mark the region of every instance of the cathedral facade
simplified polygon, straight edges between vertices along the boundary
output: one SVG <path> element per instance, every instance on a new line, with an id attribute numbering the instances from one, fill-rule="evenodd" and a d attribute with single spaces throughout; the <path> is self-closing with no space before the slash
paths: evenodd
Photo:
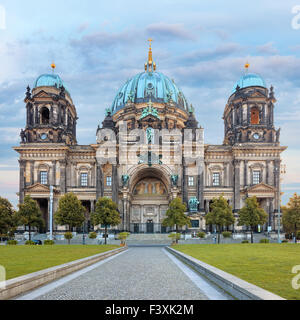
<path id="1" fill-rule="evenodd" d="M 119 90 L 101 125 L 97 127 L 95 143 L 88 145 L 78 145 L 76 137 L 77 112 L 69 91 L 59 76 L 53 73 L 40 75 L 31 90 L 28 86 L 25 99 L 26 109 L 26 127 L 20 131 L 21 144 L 13 149 L 19 153 L 20 176 L 19 191 L 19 202 L 23 201 L 26 194 L 38 201 L 46 224 L 44 232 L 49 230 L 49 213 L 51 200 L 55 212 L 60 197 L 69 192 L 76 194 L 86 208 L 86 230 L 93 230 L 89 217 L 99 197 L 106 196 L 117 202 L 122 222 L 115 229 L 139 233 L 157 233 L 170 231 L 162 225 L 169 202 L 179 196 L 187 206 L 187 214 L 191 220 L 189 231 L 210 230 L 211 226 L 205 225 L 205 214 L 209 212 L 212 199 L 222 195 L 229 201 L 236 218 L 247 197 L 256 196 L 260 204 L 268 214 L 269 218 L 263 229 L 269 227 L 276 230 L 280 197 L 280 172 L 281 152 L 287 148 L 280 145 L 280 130 L 274 128 L 274 105 L 276 101 L 272 87 L 268 89 L 262 77 L 246 71 L 235 84 L 224 110 L 224 144 L 216 145 L 205 144 L 204 131 L 195 118 L 193 106 L 189 105 L 183 93 L 176 84 L 165 75 L 157 71 L 150 46 L 147 60 L 143 71 L 126 82 Z M 241 228 L 234 224 L 231 229 Z M 54 229 L 64 228 L 54 225 Z"/>

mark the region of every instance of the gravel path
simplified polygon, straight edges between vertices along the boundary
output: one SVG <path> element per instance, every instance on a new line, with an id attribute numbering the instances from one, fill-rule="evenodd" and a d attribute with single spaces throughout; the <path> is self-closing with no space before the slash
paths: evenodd
<path id="1" fill-rule="evenodd" d="M 95 300 L 142 300 L 146 299 L 153 300 L 159 299 L 166 300 L 172 299 L 177 300 L 184 300 L 188 299 L 199 300 L 207 300 L 208 298 L 195 284 L 170 258 L 162 248 L 156 247 L 136 247 L 129 249 L 122 254 L 83 274 L 78 277 L 59 286 L 45 294 L 38 297 L 37 300 L 72 300 L 76 299 Z"/>

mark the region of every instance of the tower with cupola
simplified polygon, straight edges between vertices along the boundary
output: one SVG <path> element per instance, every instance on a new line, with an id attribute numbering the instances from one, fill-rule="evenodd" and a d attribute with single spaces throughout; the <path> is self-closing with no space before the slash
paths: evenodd
<path id="1" fill-rule="evenodd" d="M 26 104 L 26 126 L 24 130 L 22 129 L 20 134 L 21 138 L 21 143 L 64 143 L 68 145 L 76 144 L 76 128 L 77 116 L 76 109 L 71 98 L 70 94 L 66 88 L 60 76 L 54 73 L 55 65 L 52 64 L 53 73 L 40 75 L 35 81 L 32 91 L 28 85 L 24 101 Z"/>
<path id="2" fill-rule="evenodd" d="M 258 74 L 248 72 L 249 65 L 248 62 L 245 66 L 245 73 L 236 83 L 226 105 L 223 117 L 225 134 L 224 143 L 226 145 L 232 145 L 248 143 L 279 144 L 280 133 L 280 129 L 276 130 L 274 126 L 274 105 L 276 101 L 272 85 L 268 91 L 264 79 Z"/>

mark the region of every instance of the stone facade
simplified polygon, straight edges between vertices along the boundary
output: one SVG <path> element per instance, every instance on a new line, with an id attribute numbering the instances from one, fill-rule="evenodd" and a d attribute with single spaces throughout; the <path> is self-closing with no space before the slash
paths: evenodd
<path id="1" fill-rule="evenodd" d="M 117 204 L 123 222 L 116 229 L 134 232 L 163 232 L 168 231 L 161 225 L 170 201 L 176 197 L 181 197 L 189 209 L 187 213 L 192 219 L 192 231 L 211 229 L 205 223 L 205 215 L 213 198 L 223 195 L 232 206 L 236 217 L 246 198 L 255 195 L 261 205 L 269 215 L 269 221 L 264 227 L 270 226 L 276 230 L 280 176 L 280 154 L 287 148 L 280 145 L 280 129 L 274 130 L 274 108 L 275 100 L 273 88 L 269 90 L 264 87 L 253 85 L 242 88 L 238 87 L 229 98 L 223 116 L 225 133 L 223 145 L 208 145 L 204 143 L 204 129 L 198 126 L 192 106 L 188 107 L 185 98 L 179 89 L 174 99 L 171 89 L 161 98 L 157 92 L 159 88 L 151 86 L 149 80 L 142 97 L 138 97 L 139 86 L 129 93 L 127 99 L 121 107 L 115 102 L 115 106 L 108 110 L 102 125 L 97 128 L 97 142 L 89 145 L 78 145 L 76 138 L 76 126 L 77 118 L 76 109 L 69 94 L 62 85 L 50 84 L 27 89 L 25 101 L 27 113 L 25 130 L 21 130 L 21 145 L 13 148 L 20 154 L 20 176 L 19 201 L 22 202 L 26 194 L 37 200 L 41 208 L 46 224 L 46 232 L 49 228 L 49 209 L 50 185 L 54 186 L 54 212 L 57 208 L 59 197 L 68 192 L 74 192 L 86 208 L 86 227 L 91 230 L 89 215 L 94 209 L 96 200 L 103 195 L 112 198 Z M 143 74 L 148 77 L 161 76 L 151 69 L 152 51 Z"/>

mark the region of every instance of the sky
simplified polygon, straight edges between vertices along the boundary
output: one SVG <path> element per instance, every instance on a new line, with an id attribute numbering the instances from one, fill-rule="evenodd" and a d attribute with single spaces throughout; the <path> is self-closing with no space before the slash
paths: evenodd
<path id="1" fill-rule="evenodd" d="M 250 63 L 250 71 L 261 75 L 269 87 L 273 85 L 277 102 L 275 106 L 275 126 L 281 129 L 281 145 L 289 147 L 282 155 L 286 170 L 282 186 L 284 205 L 294 192 L 300 193 L 300 150 L 299 146 L 300 128 L 300 29 L 297 24 L 300 19 L 300 1 L 263 0 L 246 2 L 203 0 L 158 0 L 146 1 L 134 0 L 120 1 L 70 0 L 32 1 L 0 0 L 0 196 L 8 198 L 13 204 L 17 205 L 18 179 L 18 155 L 12 148 L 20 143 L 19 133 L 26 123 L 24 98 L 27 85 L 32 88 L 35 79 L 41 74 L 51 72 L 50 64 L 55 61 L 56 71 L 63 79 L 77 109 L 78 116 L 77 139 L 79 144 L 90 144 L 96 141 L 96 128 L 103 120 L 105 109 L 110 107 L 118 90 L 129 78 L 142 71 L 147 58 L 148 38 L 153 38 L 152 51 L 157 70 L 172 78 L 182 90 L 189 103 L 193 105 L 198 122 L 205 130 L 205 144 L 222 144 L 224 133 L 222 114 L 234 85 L 244 72 L 245 61 Z"/>

